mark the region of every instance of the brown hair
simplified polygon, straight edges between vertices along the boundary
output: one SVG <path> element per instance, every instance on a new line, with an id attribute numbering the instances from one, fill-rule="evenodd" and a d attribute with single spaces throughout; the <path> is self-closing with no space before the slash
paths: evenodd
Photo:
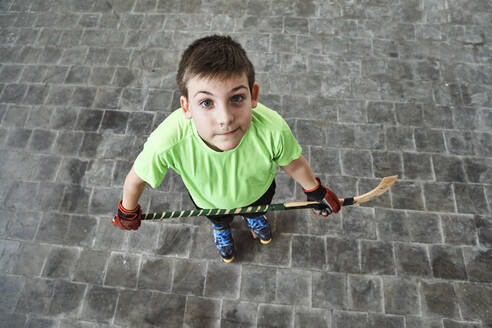
<path id="1" fill-rule="evenodd" d="M 176 78 L 178 86 L 182 96 L 188 97 L 187 83 L 192 77 L 197 76 L 201 78 L 213 78 L 218 77 L 227 78 L 245 73 L 247 77 L 250 90 L 252 90 L 255 79 L 254 67 L 248 58 L 246 52 L 239 43 L 235 41 L 229 36 L 212 35 L 194 41 L 184 52 L 181 58 Z"/>

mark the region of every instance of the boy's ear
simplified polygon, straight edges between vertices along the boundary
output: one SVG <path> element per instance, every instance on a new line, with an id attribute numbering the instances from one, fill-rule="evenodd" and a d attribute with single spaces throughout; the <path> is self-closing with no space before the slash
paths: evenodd
<path id="1" fill-rule="evenodd" d="M 192 117 L 191 112 L 189 108 L 189 104 L 186 98 L 187 97 L 181 96 L 180 98 L 181 108 L 183 109 L 184 115 L 186 119 L 191 119 Z"/>
<path id="2" fill-rule="evenodd" d="M 258 104 L 259 94 L 259 84 L 255 82 L 253 85 L 253 89 L 251 91 L 251 96 L 252 108 L 256 108 L 257 104 Z"/>

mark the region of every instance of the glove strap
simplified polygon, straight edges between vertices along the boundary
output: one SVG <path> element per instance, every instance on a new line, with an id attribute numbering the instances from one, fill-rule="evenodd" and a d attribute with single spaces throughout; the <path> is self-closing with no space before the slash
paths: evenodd
<path id="1" fill-rule="evenodd" d="M 303 192 L 308 193 L 314 192 L 314 191 L 320 187 L 321 183 L 319 178 L 317 177 L 316 176 L 317 185 L 313 188 L 312 189 L 308 189 L 302 188 Z"/>
<path id="2" fill-rule="evenodd" d="M 131 210 L 127 210 L 127 209 L 123 207 L 122 202 L 122 200 L 120 200 L 118 207 L 120 211 L 126 214 L 130 215 L 137 214 L 140 208 L 139 204 L 135 209 Z"/>
<path id="3" fill-rule="evenodd" d="M 119 212 L 118 215 L 120 218 L 121 219 L 129 220 L 133 220 L 137 218 L 141 210 L 140 206 L 138 204 L 136 208 L 132 210 L 128 210 L 124 208 L 122 204 L 122 199 L 119 203 L 118 208 Z"/>
<path id="4" fill-rule="evenodd" d="M 304 192 L 309 198 L 313 200 L 320 201 L 325 198 L 326 191 L 322 186 L 319 178 L 317 176 L 316 178 L 318 184 L 315 188 L 308 190 L 302 188 Z"/>

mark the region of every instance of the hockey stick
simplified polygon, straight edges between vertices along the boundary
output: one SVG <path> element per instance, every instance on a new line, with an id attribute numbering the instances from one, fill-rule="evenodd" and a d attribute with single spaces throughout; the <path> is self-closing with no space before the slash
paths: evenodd
<path id="1" fill-rule="evenodd" d="M 202 209 L 178 211 L 171 211 L 160 213 L 150 213 L 142 215 L 142 220 L 154 220 L 174 218 L 180 218 L 193 216 L 224 215 L 232 214 L 236 215 L 243 214 L 248 214 L 261 212 L 287 210 L 298 209 L 314 208 L 320 203 L 315 201 L 307 201 L 303 202 L 294 202 L 279 204 L 275 204 L 243 207 L 232 209 Z M 384 193 L 394 184 L 398 177 L 399 176 L 389 176 L 382 179 L 377 187 L 365 194 L 349 198 L 339 199 L 342 206 L 357 205 L 368 201 Z"/>

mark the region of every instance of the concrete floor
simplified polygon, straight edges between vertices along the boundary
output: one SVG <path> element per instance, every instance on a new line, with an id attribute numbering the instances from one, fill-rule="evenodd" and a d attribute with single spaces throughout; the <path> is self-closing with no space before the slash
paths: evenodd
<path id="1" fill-rule="evenodd" d="M 492 327 L 492 2 L 488 0 L 276 0 L 106 0 L 0 0 L 0 327 L 352 327 L 451 328 Z M 175 75 L 180 54 L 193 39 L 214 33 L 229 34 L 242 43 L 254 63 L 261 90 L 260 101 L 281 113 L 290 125 L 317 175 L 342 198 L 363 193 L 375 187 L 382 176 L 398 174 L 401 178 L 388 193 L 362 207 L 345 208 L 338 214 L 322 220 L 306 210 L 271 213 L 274 241 L 265 247 L 252 240 L 239 218 L 233 223 L 238 256 L 233 264 L 222 263 L 214 247 L 210 225 L 204 217 L 143 223 L 138 232 L 122 232 L 109 223 L 122 192 L 122 182 L 150 132 L 179 104 Z M 146 212 L 193 208 L 178 175 L 170 173 L 158 189 L 147 188 L 140 203 Z M 298 186 L 284 174 L 278 174 L 275 202 L 306 199 Z"/>

